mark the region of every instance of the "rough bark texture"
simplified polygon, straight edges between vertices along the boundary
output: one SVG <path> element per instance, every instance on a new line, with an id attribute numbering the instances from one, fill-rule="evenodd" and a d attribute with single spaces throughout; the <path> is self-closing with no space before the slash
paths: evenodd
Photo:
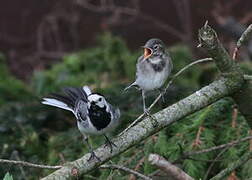
<path id="1" fill-rule="evenodd" d="M 156 126 L 154 128 L 151 119 L 147 118 L 131 128 L 120 136 L 115 138 L 112 140 L 117 146 L 111 154 L 108 148 L 101 147 L 95 150 L 96 155 L 100 157 L 101 162 L 86 162 L 90 155 L 91 154 L 87 154 L 75 161 L 65 164 L 64 167 L 56 171 L 43 179 L 46 180 L 59 180 L 68 179 L 79 174 L 85 174 L 117 155 L 125 151 L 131 147 L 141 142 L 148 137 L 174 122 L 179 120 L 207 106 L 225 96 L 231 95 L 242 87 L 244 82 L 243 75 L 238 65 L 233 61 L 220 43 L 214 30 L 210 26 L 206 25 L 199 30 L 199 37 L 201 45 L 205 48 L 216 63 L 217 67 L 220 71 L 222 76 L 220 78 L 209 85 L 189 96 L 153 115 L 157 122 Z"/>
<path id="2" fill-rule="evenodd" d="M 243 73 L 240 68 L 237 64 L 229 55 L 223 46 L 219 41 L 216 32 L 207 24 L 199 30 L 199 40 L 201 44 L 201 46 L 205 48 L 209 54 L 214 60 L 216 64 L 218 69 L 221 73 L 222 77 L 223 76 L 227 77 L 232 81 L 228 83 L 237 82 L 243 83 Z"/>
<path id="3" fill-rule="evenodd" d="M 219 41 L 215 32 L 210 26 L 206 25 L 204 27 L 199 30 L 199 37 L 201 44 L 208 52 L 215 62 L 223 77 L 224 76 L 231 80 L 227 82 L 229 83 L 226 85 L 228 85 L 234 82 L 239 82 L 243 85 L 241 89 L 236 93 L 232 95 L 231 95 L 237 104 L 240 112 L 242 113 L 251 129 L 252 127 L 252 82 L 248 80 L 244 81 L 244 75 L 237 63 L 232 59 Z M 244 33 L 245 35 L 250 34 L 248 33 Z M 249 30 L 252 26 L 248 28 Z M 243 36 L 243 41 L 245 41 Z"/>
<path id="4" fill-rule="evenodd" d="M 171 176 L 173 180 L 193 180 L 193 178 L 187 174 L 181 169 L 172 164 L 168 161 L 162 157 L 156 154 L 150 154 L 148 160 L 149 160 L 151 164 L 156 166 L 160 169 L 164 171 L 167 175 Z"/>
<path id="5" fill-rule="evenodd" d="M 130 148 L 130 147 L 139 143 L 144 139 L 159 131 L 172 123 L 181 119 L 186 116 L 195 112 L 220 99 L 221 98 L 233 93 L 236 89 L 238 87 L 237 84 L 233 83 L 234 86 L 226 86 L 228 80 L 227 78 L 220 78 L 220 79 L 203 88 L 195 93 L 191 95 L 186 98 L 181 100 L 177 103 L 172 105 L 153 115 L 154 119 L 156 117 L 157 123 L 154 128 L 150 120 L 152 119 L 146 118 L 135 126 L 130 129 L 125 133 L 120 136 L 111 140 L 118 146 L 116 147 L 111 154 L 109 148 L 100 147 L 95 151 L 96 155 L 101 158 L 101 162 L 93 161 L 89 162 L 87 161 L 91 154 L 87 154 L 75 161 L 65 164 L 64 167 L 56 171 L 43 179 L 46 180 L 61 180 L 68 179 L 74 176 L 73 171 L 78 172 L 78 174 L 83 174 L 88 172 L 99 166 L 99 165 L 104 163 L 113 157 L 125 151 Z"/>

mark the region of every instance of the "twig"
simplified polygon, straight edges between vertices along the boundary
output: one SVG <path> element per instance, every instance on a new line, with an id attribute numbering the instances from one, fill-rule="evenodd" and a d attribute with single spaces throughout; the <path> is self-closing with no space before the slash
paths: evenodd
<path id="1" fill-rule="evenodd" d="M 41 165 L 28 162 L 22 161 L 9 160 L 5 159 L 0 159 L 0 163 L 7 163 L 16 165 L 20 165 L 24 166 L 37 168 L 48 169 L 58 169 L 64 167 L 59 165 L 57 166 Z"/>
<path id="2" fill-rule="evenodd" d="M 250 139 L 249 146 L 249 151 L 252 151 L 252 139 Z M 250 134 L 252 137 L 252 130 L 250 130 Z"/>
<path id="3" fill-rule="evenodd" d="M 196 64 L 209 61 L 213 61 L 213 59 L 211 58 L 203 58 L 205 59 L 200 59 L 193 62 L 184 67 L 173 76 L 170 80 L 166 86 L 164 92 L 165 90 L 164 94 L 166 92 L 169 87 L 177 77 L 181 74 L 186 70 L 192 66 Z M 143 118 L 145 114 L 144 113 L 142 114 L 132 123 L 122 132 L 119 135 L 119 136 L 128 131 L 128 129 L 129 129 L 138 123 Z M 152 109 L 155 104 L 159 101 L 162 96 L 160 93 L 159 95 L 148 108 L 149 112 Z"/>
<path id="4" fill-rule="evenodd" d="M 128 173 L 136 175 L 136 176 L 145 180 L 151 180 L 153 179 L 149 177 L 142 174 L 138 172 L 123 166 L 117 165 L 101 165 L 100 168 L 105 169 L 116 169 L 124 171 Z"/>
<path id="5" fill-rule="evenodd" d="M 201 125 L 198 130 L 196 137 L 193 143 L 192 142 L 192 146 L 193 148 L 198 147 L 200 146 L 202 142 L 201 143 L 200 136 L 204 129 L 205 128 Z"/>
<path id="6" fill-rule="evenodd" d="M 195 158 L 188 157 L 184 159 L 187 159 L 195 161 L 208 162 L 220 162 L 224 160 L 212 160 L 202 159 L 196 158 Z"/>
<path id="7" fill-rule="evenodd" d="M 206 149 L 200 150 L 198 151 L 185 153 L 184 156 L 185 157 L 196 155 L 198 154 L 210 152 L 215 150 L 222 149 L 226 147 L 230 147 L 238 144 L 245 141 L 252 139 L 252 136 L 247 136 L 247 137 L 233 141 L 226 144 L 224 144 L 216 146 Z"/>
<path id="8" fill-rule="evenodd" d="M 234 50 L 232 58 L 235 59 L 236 59 L 237 54 L 239 49 L 245 41 L 247 41 L 252 34 L 252 25 L 251 23 L 248 27 L 243 33 L 237 42 L 235 50 Z"/>
<path id="9" fill-rule="evenodd" d="M 227 168 L 223 170 L 215 176 L 209 180 L 220 180 L 224 179 L 225 175 L 226 176 L 236 169 L 241 166 L 245 163 L 251 158 L 252 158 L 252 152 L 249 152 L 245 154 L 239 159 L 235 162 L 230 164 Z"/>
<path id="10" fill-rule="evenodd" d="M 208 176 L 212 169 L 212 168 L 214 165 L 216 161 L 217 160 L 219 159 L 224 152 L 226 152 L 226 151 L 228 148 L 227 147 L 221 151 L 216 157 L 214 160 L 216 160 L 214 161 L 213 161 L 207 170 L 207 171 L 204 176 L 203 180 L 207 180 Z"/>
<path id="11" fill-rule="evenodd" d="M 21 172 L 21 174 L 25 180 L 25 177 L 27 177 L 23 167 L 22 165 L 18 165 Z M 14 158 L 19 161 L 20 161 L 19 154 L 18 156 L 18 151 L 15 150 L 13 153 Z"/>
<path id="12" fill-rule="evenodd" d="M 157 154 L 150 154 L 148 158 L 148 162 L 149 160 L 151 164 L 156 166 L 170 176 L 175 180 L 193 180 L 193 178 L 191 177 L 182 170 L 171 163 L 161 156 Z"/>

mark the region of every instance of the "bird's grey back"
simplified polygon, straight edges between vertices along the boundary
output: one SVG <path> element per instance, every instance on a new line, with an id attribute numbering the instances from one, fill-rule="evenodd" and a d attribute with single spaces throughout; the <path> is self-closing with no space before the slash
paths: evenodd
<path id="1" fill-rule="evenodd" d="M 77 120 L 81 121 L 85 121 L 87 120 L 88 112 L 88 106 L 86 102 L 81 99 L 80 99 L 76 101 L 75 109 L 74 110 Z"/>

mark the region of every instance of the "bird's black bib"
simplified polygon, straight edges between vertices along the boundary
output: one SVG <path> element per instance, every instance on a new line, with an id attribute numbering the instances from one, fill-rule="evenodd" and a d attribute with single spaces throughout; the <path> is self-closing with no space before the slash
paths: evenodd
<path id="1" fill-rule="evenodd" d="M 151 65 L 155 72 L 161 72 L 165 67 L 166 63 L 163 59 L 160 63 L 156 64 L 154 64 L 150 62 Z"/>
<path id="2" fill-rule="evenodd" d="M 101 130 L 107 127 L 111 121 L 111 114 L 106 111 L 106 107 L 100 108 L 99 106 L 95 105 L 91 105 L 90 109 L 89 110 L 88 109 L 89 113 L 90 120 L 93 125 L 97 130 Z"/>

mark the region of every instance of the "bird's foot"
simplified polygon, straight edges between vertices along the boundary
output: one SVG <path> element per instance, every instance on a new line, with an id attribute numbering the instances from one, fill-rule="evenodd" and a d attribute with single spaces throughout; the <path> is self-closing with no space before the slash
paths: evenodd
<path id="1" fill-rule="evenodd" d="M 105 147 L 109 146 L 110 150 L 110 153 L 114 152 L 113 151 L 113 146 L 116 147 L 118 146 L 115 144 L 107 138 L 106 137 L 106 142 L 104 147 Z"/>
<path id="2" fill-rule="evenodd" d="M 157 127 L 158 123 L 156 119 L 156 118 L 151 115 L 149 110 L 148 109 L 144 109 L 144 114 L 148 116 L 150 119 L 153 127 Z"/>
<path id="3" fill-rule="evenodd" d="M 92 159 L 97 159 L 100 163 L 101 161 L 101 159 L 97 156 L 96 155 L 94 151 L 89 152 L 91 153 L 90 158 L 89 156 L 88 162 L 94 160 Z"/>

